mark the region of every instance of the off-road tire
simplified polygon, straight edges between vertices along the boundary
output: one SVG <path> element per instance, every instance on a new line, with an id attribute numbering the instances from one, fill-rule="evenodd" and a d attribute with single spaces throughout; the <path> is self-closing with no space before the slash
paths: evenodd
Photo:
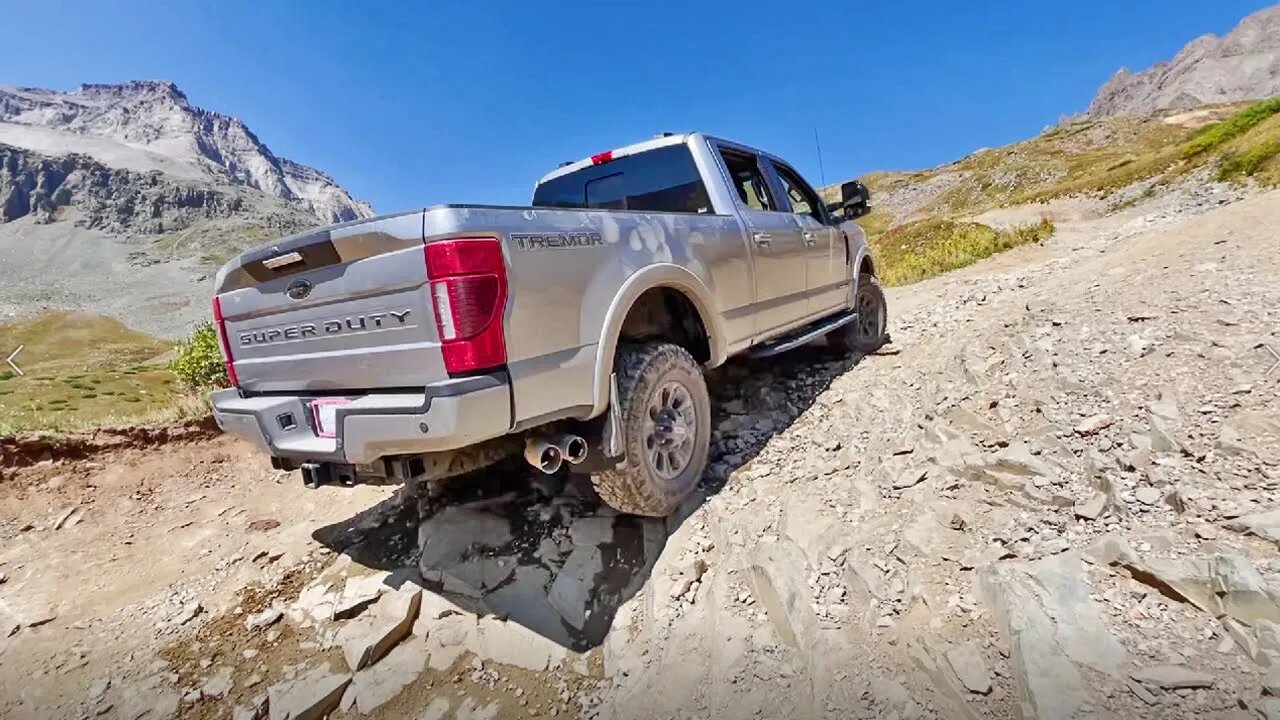
<path id="1" fill-rule="evenodd" d="M 591 478 L 596 491 L 608 505 L 622 513 L 658 517 L 669 516 L 696 487 L 707 463 L 710 437 L 710 401 L 701 368 L 685 349 L 670 343 L 654 342 L 642 344 L 623 344 L 619 346 L 615 366 L 623 441 L 624 457 L 615 469 L 598 473 Z M 646 447 L 645 419 L 658 391 L 673 380 L 683 386 L 692 402 L 694 419 L 692 458 L 676 476 L 665 479 L 653 469 Z"/>
<path id="2" fill-rule="evenodd" d="M 849 323 L 827 334 L 827 341 L 830 346 L 842 352 L 868 354 L 877 350 L 887 342 L 889 337 L 887 330 L 887 303 L 882 289 L 877 278 L 869 274 L 863 274 L 859 276 L 853 304 L 854 310 L 870 306 L 879 316 L 875 319 L 876 330 L 869 335 L 864 330 L 861 319 Z"/>

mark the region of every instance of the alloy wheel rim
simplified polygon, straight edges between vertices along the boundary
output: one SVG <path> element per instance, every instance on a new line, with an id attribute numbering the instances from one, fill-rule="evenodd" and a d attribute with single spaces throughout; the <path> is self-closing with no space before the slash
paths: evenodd
<path id="1" fill-rule="evenodd" d="M 645 418 L 644 429 L 645 455 L 650 468 L 663 479 L 672 479 L 685 470 L 693 460 L 697 423 L 692 396 L 688 389 L 679 381 L 667 381 L 653 393 Z"/>
<path id="2" fill-rule="evenodd" d="M 877 339 L 883 335 L 883 313 L 880 304 L 874 294 L 866 291 L 859 293 L 856 307 L 857 317 L 857 330 L 859 338 L 868 341 Z"/>

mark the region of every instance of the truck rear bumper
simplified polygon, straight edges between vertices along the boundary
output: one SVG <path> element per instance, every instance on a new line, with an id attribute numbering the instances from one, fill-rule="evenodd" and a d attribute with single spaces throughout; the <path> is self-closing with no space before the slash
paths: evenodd
<path id="1" fill-rule="evenodd" d="M 316 432 L 310 402 L 317 398 L 307 395 L 264 395 L 244 397 L 235 389 L 216 391 L 211 397 L 214 419 L 225 432 L 242 437 L 275 457 L 301 462 L 371 463 L 386 455 L 427 453 L 454 450 L 503 435 L 511 429 L 511 390 L 505 374 L 458 379 L 430 386 L 421 391 L 352 395 L 350 403 L 336 409 L 334 437 L 323 437 Z"/>

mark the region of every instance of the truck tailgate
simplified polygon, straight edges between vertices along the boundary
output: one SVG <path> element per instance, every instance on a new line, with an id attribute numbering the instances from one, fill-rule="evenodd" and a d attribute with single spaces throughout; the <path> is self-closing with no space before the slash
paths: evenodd
<path id="1" fill-rule="evenodd" d="M 217 303 L 240 388 L 250 392 L 297 392 L 339 394 L 343 391 L 419 387 L 448 378 L 428 292 L 422 233 L 422 215 L 421 211 L 302 233 L 239 257 L 219 273 Z"/>

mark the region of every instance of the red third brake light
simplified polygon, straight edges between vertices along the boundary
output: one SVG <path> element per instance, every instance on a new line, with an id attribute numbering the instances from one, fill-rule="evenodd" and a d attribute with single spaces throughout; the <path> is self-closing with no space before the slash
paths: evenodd
<path id="1" fill-rule="evenodd" d="M 431 298 L 434 308 L 446 370 L 452 374 L 491 369 L 507 363 L 503 319 L 507 295 L 507 274 L 500 243 L 494 238 L 461 238 L 435 242 L 425 246 L 425 258 Z"/>
<path id="2" fill-rule="evenodd" d="M 613 158 L 613 151 L 607 151 L 591 156 L 592 165 L 601 165 L 610 162 Z"/>
<path id="3" fill-rule="evenodd" d="M 234 365 L 234 360 L 226 331 L 224 318 L 219 297 L 215 295 L 213 299 L 213 310 L 214 320 L 223 353 L 224 363 L 228 378 L 232 386 L 240 386 Z"/>

